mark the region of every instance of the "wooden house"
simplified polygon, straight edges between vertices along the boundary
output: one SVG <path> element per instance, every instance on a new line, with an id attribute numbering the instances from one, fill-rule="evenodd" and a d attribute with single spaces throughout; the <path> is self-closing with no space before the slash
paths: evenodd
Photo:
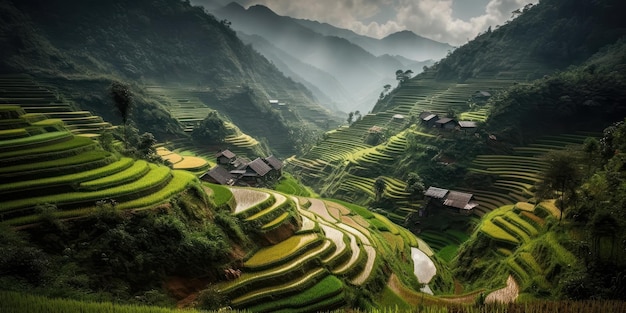
<path id="1" fill-rule="evenodd" d="M 425 191 L 426 207 L 429 208 L 442 208 L 449 211 L 465 215 L 468 215 L 472 213 L 474 208 L 479 205 L 473 200 L 473 194 L 449 190 L 431 186 Z"/>
<path id="2" fill-rule="evenodd" d="M 272 169 L 270 173 L 269 173 L 272 177 L 279 178 L 282 176 L 282 169 L 284 165 L 282 161 L 273 155 L 270 156 L 263 159 L 263 161 Z"/>
<path id="3" fill-rule="evenodd" d="M 458 121 L 459 128 L 466 133 L 469 131 L 474 131 L 477 127 L 477 122 L 473 121 Z"/>
<path id="4" fill-rule="evenodd" d="M 225 185 L 231 185 L 231 186 L 235 184 L 235 176 L 230 173 L 227 169 L 218 165 L 212 168 L 207 172 L 200 176 L 201 180 L 216 184 Z"/>
<path id="5" fill-rule="evenodd" d="M 456 128 L 458 125 L 457 121 L 452 118 L 446 118 L 441 118 L 436 121 L 435 124 L 437 128 L 448 130 L 452 130 Z"/>
<path id="6" fill-rule="evenodd" d="M 438 115 L 427 111 L 420 113 L 420 119 L 421 123 L 428 127 L 430 127 L 434 126 L 436 121 L 439 119 Z"/>
<path id="7" fill-rule="evenodd" d="M 231 171 L 232 174 L 237 175 L 239 180 L 250 185 L 256 185 L 270 177 L 266 175 L 268 175 L 273 169 L 260 158 L 258 158 L 246 164 L 243 168 Z"/>
<path id="8" fill-rule="evenodd" d="M 215 155 L 217 164 L 220 165 L 229 165 L 233 163 L 236 159 L 237 158 L 236 154 L 231 151 L 227 149 L 219 152 Z"/>

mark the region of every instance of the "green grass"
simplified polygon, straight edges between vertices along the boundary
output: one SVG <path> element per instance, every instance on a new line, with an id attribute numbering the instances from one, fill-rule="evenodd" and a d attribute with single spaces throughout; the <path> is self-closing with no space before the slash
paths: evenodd
<path id="1" fill-rule="evenodd" d="M 456 255 L 459 247 L 456 245 L 448 245 L 440 249 L 436 254 L 436 255 L 446 262 L 449 262 L 453 260 Z"/>
<path id="2" fill-rule="evenodd" d="M 191 309 L 179 309 L 142 305 L 116 304 L 109 302 L 98 302 L 82 301 L 63 299 L 53 299 L 29 294 L 4 291 L 0 291 L 0 312 L 23 313 L 47 313 L 52 312 L 75 313 L 82 313 L 86 312 L 93 313 L 194 313 L 199 311 Z"/>
<path id="3" fill-rule="evenodd" d="M 212 184 L 208 183 L 204 183 L 204 185 L 209 187 L 213 192 L 213 200 L 216 206 L 219 207 L 226 204 L 230 202 L 233 197 L 232 193 L 228 188 L 221 185 Z"/>

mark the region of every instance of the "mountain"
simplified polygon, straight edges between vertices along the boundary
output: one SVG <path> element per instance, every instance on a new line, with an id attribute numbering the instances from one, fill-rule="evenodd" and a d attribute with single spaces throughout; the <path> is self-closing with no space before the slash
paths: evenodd
<path id="1" fill-rule="evenodd" d="M 624 145 L 626 106 L 626 65 L 625 50 L 626 22 L 615 13 L 626 9 L 623 1 L 544 0 L 521 10 L 515 19 L 485 32 L 414 77 L 383 94 L 371 113 L 356 119 L 351 125 L 328 133 L 308 152 L 293 159 L 288 168 L 321 195 L 367 206 L 416 232 L 455 269 L 455 278 L 466 290 L 491 289 L 511 281 L 522 297 L 534 299 L 578 299 L 601 298 L 623 300 L 624 283 L 611 277 L 625 276 L 626 213 L 621 209 L 625 193 L 626 171 L 620 146 Z M 450 212 L 445 203 L 452 204 L 460 198 L 475 200 Z M 444 206 L 432 206 L 433 200 L 444 197 Z"/>
<path id="2" fill-rule="evenodd" d="M 51 3 L 34 0 L 2 2 L 2 14 L 7 22 L 0 26 L 2 35 L 2 68 L 4 72 L 30 73 L 50 82 L 62 78 L 65 94 L 99 114 L 117 121 L 107 102 L 106 88 L 112 80 L 131 81 L 136 94 L 151 95 L 144 90 L 146 86 L 176 87 L 186 92 L 197 92 L 204 106 L 215 109 L 245 132 L 267 141 L 274 150 L 283 155 L 292 154 L 330 120 L 335 119 L 330 111 L 320 106 L 308 89 L 285 76 L 272 64 L 257 52 L 245 45 L 227 25 L 186 2 L 164 0 L 103 3 L 98 4 L 69 0 Z M 270 106 L 268 99 L 277 99 L 290 105 L 291 110 L 279 110 Z M 139 129 L 163 133 L 152 120 L 138 125 Z M 270 123 L 251 122 L 262 118 L 271 119 Z M 147 113 L 154 109 L 169 110 L 161 105 L 154 105 Z M 98 85 L 101 92 L 94 94 L 93 84 Z M 195 119 L 202 120 L 205 116 L 198 115 Z M 147 111 L 138 107 L 136 112 Z"/>
<path id="3" fill-rule="evenodd" d="M 291 18 L 278 15 L 265 6 L 259 5 L 250 6 L 247 10 L 237 3 L 232 3 L 214 12 L 216 15 L 231 22 L 233 29 L 246 34 L 261 36 L 277 48 L 288 53 L 294 58 L 333 76 L 339 84 L 339 90 L 344 89 L 349 93 L 350 98 L 346 102 L 338 98 L 333 99 L 339 109 L 346 111 L 355 110 L 368 111 L 377 97 L 358 100 L 361 94 L 382 89 L 381 81 L 389 83 L 395 81 L 395 71 L 403 65 L 399 62 L 391 58 L 379 58 L 346 39 L 334 36 L 325 36 L 299 24 Z M 332 97 L 336 92 L 319 87 L 323 91 Z"/>
<path id="4" fill-rule="evenodd" d="M 417 61 L 421 61 L 432 60 L 436 61 L 446 56 L 448 52 L 454 50 L 454 46 L 425 38 L 407 30 L 391 34 L 381 39 L 377 39 L 370 37 L 357 34 L 352 31 L 335 27 L 326 23 L 322 23 L 315 21 L 299 19 L 293 19 L 298 23 L 319 33 L 328 36 L 335 36 L 344 38 L 360 46 L 374 55 L 379 56 L 385 54 L 396 56 L 396 55 Z"/>

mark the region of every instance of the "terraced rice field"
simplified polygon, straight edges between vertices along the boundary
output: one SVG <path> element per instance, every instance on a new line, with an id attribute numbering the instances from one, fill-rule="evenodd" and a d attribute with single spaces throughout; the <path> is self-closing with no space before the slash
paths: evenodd
<path id="1" fill-rule="evenodd" d="M 32 123 L 41 120 L 40 115 L 45 120 L 44 123 L 49 123 L 53 120 L 57 120 L 61 121 L 65 124 L 65 128 L 75 135 L 79 135 L 91 138 L 96 137 L 105 130 L 110 130 L 116 127 L 105 121 L 100 117 L 92 115 L 90 111 L 76 111 L 70 104 L 59 99 L 55 93 L 47 88 L 39 84 L 29 76 L 25 75 L 0 75 L 0 106 L 19 106 L 28 114 L 23 117 Z M 58 127 L 51 124 L 50 127 Z"/>
<path id="2" fill-rule="evenodd" d="M 174 152 L 164 147 L 158 147 L 156 150 L 157 154 L 165 161 L 167 161 L 172 164 L 172 168 L 178 170 L 184 170 L 200 175 L 204 173 L 211 168 L 212 164 L 204 158 L 193 155 L 185 155 Z"/>
<path id="3" fill-rule="evenodd" d="M 242 212 L 253 206 L 257 205 L 269 199 L 270 198 L 270 194 L 250 189 L 236 188 L 230 188 L 231 191 L 236 200 L 236 206 L 233 210 L 233 214 L 237 214 Z"/>
<path id="4" fill-rule="evenodd" d="M 11 225 L 23 225 L 39 221 L 39 216 L 35 209 L 39 204 L 54 204 L 59 210 L 53 214 L 60 218 L 77 217 L 89 214 L 101 199 L 115 199 L 117 209 L 143 209 L 169 200 L 171 196 L 181 192 L 197 180 L 194 176 L 174 171 L 166 167 L 118 156 L 103 150 L 89 138 L 75 136 L 65 128 L 63 122 L 56 120 L 51 121 L 44 116 L 26 113 L 20 106 L 4 106 L 2 110 L 6 112 L 0 122 L 7 129 L 11 129 L 9 125 L 19 125 L 29 131 L 17 138 L 0 140 L 0 176 L 3 180 L 0 184 L 0 217 L 2 222 Z M 6 123 L 8 117 L 16 122 Z"/>
<path id="5" fill-rule="evenodd" d="M 479 155 L 473 161 L 470 171 L 492 176 L 496 179 L 491 188 L 487 190 L 477 189 L 471 189 L 465 190 L 476 195 L 476 199 L 480 206 L 475 212 L 478 216 L 482 216 L 490 211 L 503 205 L 515 203 L 519 201 L 526 201 L 533 197 L 535 184 L 541 180 L 541 174 L 549 167 L 542 157 L 548 152 L 564 149 L 569 146 L 582 144 L 587 137 L 583 135 L 571 134 L 563 134 L 555 136 L 548 136 L 541 138 L 535 143 L 528 146 L 515 148 L 513 155 Z"/>
<path id="6" fill-rule="evenodd" d="M 400 252 L 385 256 L 379 252 L 383 245 L 389 245 L 388 241 L 382 241 L 378 238 L 387 238 L 393 243 L 395 251 L 406 249 L 412 244 L 419 246 L 418 239 L 408 231 L 393 224 L 385 217 L 377 214 L 357 215 L 349 208 L 333 201 L 291 196 L 287 197 L 277 192 L 245 189 L 231 187 L 236 204 L 233 213 L 243 217 L 245 222 L 252 223 L 268 214 L 281 216 L 295 206 L 297 213 L 302 221 L 299 229 L 290 236 L 279 242 L 263 247 L 243 261 L 242 274 L 239 278 L 217 285 L 220 292 L 232 299 L 230 305 L 236 308 L 266 311 L 280 310 L 293 311 L 311 307 L 314 303 L 316 308 L 327 310 L 346 301 L 342 290 L 351 285 L 359 286 L 367 283 L 386 257 L 393 257 Z M 335 287 L 319 288 L 320 282 L 331 284 Z M 303 294 L 313 298 L 295 301 Z M 345 282 L 338 285 L 334 283 L 340 278 L 345 278 Z M 372 231 L 384 233 L 384 235 L 373 235 Z M 371 225 L 380 225 L 375 229 L 367 228 Z M 433 253 L 425 245 L 427 252 Z M 307 204 L 307 209 L 300 205 Z"/>
<path id="7" fill-rule="evenodd" d="M 508 270 L 511 276 L 507 283 L 507 287 L 499 291 L 507 293 L 514 297 L 518 292 L 543 290 L 547 291 L 554 287 L 552 282 L 546 280 L 545 275 L 556 267 L 565 266 L 575 263 L 575 258 L 569 251 L 559 244 L 551 232 L 544 232 L 545 219 L 557 220 L 560 213 L 559 209 L 554 206 L 553 202 L 549 201 L 534 205 L 526 202 L 519 202 L 513 205 L 506 205 L 491 212 L 484 216 L 482 221 L 478 228 L 478 233 L 486 236 L 492 240 L 494 252 L 501 257 L 501 262 Z M 544 259 L 549 256 L 555 256 L 548 259 Z"/>

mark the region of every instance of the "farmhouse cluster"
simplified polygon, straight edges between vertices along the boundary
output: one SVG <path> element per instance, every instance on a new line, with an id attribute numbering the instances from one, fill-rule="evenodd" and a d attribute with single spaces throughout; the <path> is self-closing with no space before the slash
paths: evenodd
<path id="1" fill-rule="evenodd" d="M 264 158 L 259 157 L 251 161 L 244 157 L 239 157 L 230 150 L 223 150 L 215 155 L 217 165 L 212 168 L 201 176 L 200 179 L 209 182 L 223 185 L 258 186 L 265 182 L 271 181 L 280 178 L 282 174 L 283 162 L 279 159 L 272 155 Z"/>
<path id="2" fill-rule="evenodd" d="M 458 129 L 463 131 L 472 130 L 477 127 L 477 123 L 474 121 L 458 121 L 453 118 L 445 117 L 440 117 L 437 114 L 426 111 L 420 114 L 420 119 L 421 123 L 427 127 L 448 130 Z"/>

